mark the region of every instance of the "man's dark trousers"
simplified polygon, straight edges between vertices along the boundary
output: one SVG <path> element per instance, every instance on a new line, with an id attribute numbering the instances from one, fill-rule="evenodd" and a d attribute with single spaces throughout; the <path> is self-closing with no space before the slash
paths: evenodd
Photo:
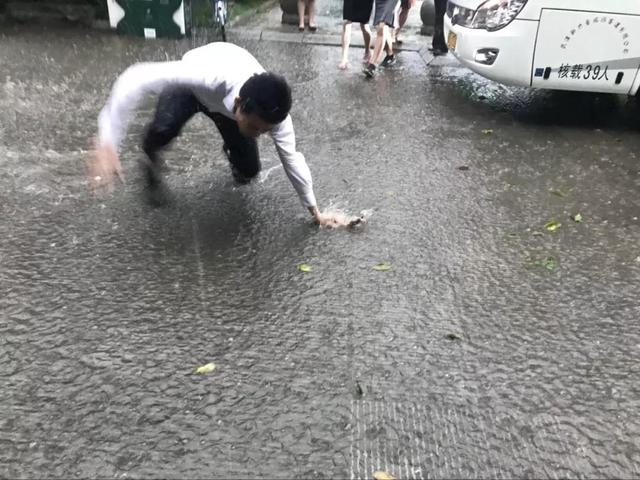
<path id="1" fill-rule="evenodd" d="M 143 142 L 143 150 L 154 165 L 159 161 L 158 153 L 180 134 L 181 129 L 193 115 L 199 112 L 203 113 L 214 121 L 224 141 L 224 148 L 233 169 L 237 170 L 243 178 L 248 180 L 256 176 L 260 172 L 261 167 L 256 139 L 243 136 L 239 130 L 237 122 L 221 114 L 208 111 L 188 88 L 172 88 L 162 92 L 159 97 L 154 118 L 145 131 Z"/>

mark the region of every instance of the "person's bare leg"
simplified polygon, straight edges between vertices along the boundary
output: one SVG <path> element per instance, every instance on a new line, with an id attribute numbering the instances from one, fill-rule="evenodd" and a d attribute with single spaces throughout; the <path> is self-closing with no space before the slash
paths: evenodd
<path id="1" fill-rule="evenodd" d="M 348 64 L 348 51 L 350 43 L 351 31 L 351 21 L 345 20 L 343 23 L 343 27 L 341 40 L 342 50 L 342 56 L 338 68 L 342 70 L 346 69 Z"/>
<path id="2" fill-rule="evenodd" d="M 394 41 L 398 41 L 399 34 L 406 22 L 408 17 L 409 9 L 406 9 L 401 7 L 400 12 L 398 16 L 398 26 L 396 30 L 395 28 L 394 35 Z M 401 44 L 401 39 L 400 42 Z"/>
<path id="3" fill-rule="evenodd" d="M 299 22 L 299 30 L 304 30 L 305 24 L 304 18 L 305 10 L 305 0 L 298 0 L 297 2 L 297 6 Z"/>
<path id="4" fill-rule="evenodd" d="M 362 24 L 361 22 L 360 27 L 362 32 L 364 43 L 364 50 L 363 63 L 368 64 L 371 58 L 370 46 L 371 44 L 371 31 L 368 23 Z"/>
<path id="5" fill-rule="evenodd" d="M 316 15 L 315 0 L 308 0 L 308 6 L 309 26 L 310 30 L 315 31 L 317 28 L 316 19 Z"/>
<path id="6" fill-rule="evenodd" d="M 394 32 L 394 41 L 397 41 L 399 43 L 403 43 L 398 38 L 400 31 L 406 23 L 410 10 L 415 6 L 416 0 L 408 0 L 406 7 L 401 6 L 400 11 L 398 17 L 398 28 Z"/>
<path id="7" fill-rule="evenodd" d="M 384 44 L 384 50 L 387 55 L 392 55 L 393 53 L 393 49 L 392 30 L 387 25 L 385 29 Z"/>
<path id="8" fill-rule="evenodd" d="M 372 55 L 370 63 L 377 65 L 381 55 L 385 41 L 385 35 L 387 28 L 386 24 L 383 21 L 376 26 L 376 38 L 375 38 L 373 55 Z"/>

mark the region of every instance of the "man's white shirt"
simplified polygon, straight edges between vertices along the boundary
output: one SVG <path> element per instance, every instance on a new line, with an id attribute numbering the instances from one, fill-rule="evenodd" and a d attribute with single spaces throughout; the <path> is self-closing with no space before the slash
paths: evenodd
<path id="1" fill-rule="evenodd" d="M 116 80 L 107 103 L 103 108 L 99 116 L 99 139 L 110 144 L 118 150 L 125 135 L 128 124 L 135 110 L 147 94 L 160 94 L 166 87 L 181 86 L 190 88 L 198 100 L 211 112 L 218 113 L 235 120 L 233 113 L 234 101 L 245 82 L 253 75 L 265 71 L 258 61 L 247 51 L 240 47 L 229 43 L 220 42 L 206 45 L 187 52 L 180 61 L 175 61 L 152 63 L 139 63 L 130 67 Z M 303 155 L 296 151 L 295 135 L 290 114 L 284 121 L 274 126 L 270 133 L 286 173 L 304 205 L 308 207 L 317 205 L 313 189 L 311 173 Z"/>

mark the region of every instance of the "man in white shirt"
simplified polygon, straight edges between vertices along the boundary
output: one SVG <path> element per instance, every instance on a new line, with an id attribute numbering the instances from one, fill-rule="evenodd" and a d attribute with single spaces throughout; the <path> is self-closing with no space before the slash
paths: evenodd
<path id="1" fill-rule="evenodd" d="M 111 189 L 114 176 L 122 177 L 122 169 L 118 156 L 118 150 L 124 136 L 131 116 L 146 94 L 153 93 L 160 94 L 155 116 L 145 133 L 143 148 L 149 160 L 145 168 L 149 188 L 157 189 L 162 183 L 158 169 L 159 151 L 177 137 L 185 123 L 196 113 L 202 112 L 214 121 L 224 139 L 224 150 L 231 164 L 233 176 L 240 183 L 247 183 L 260 172 L 260 162 L 255 138 L 264 133 L 270 133 L 285 171 L 302 202 L 319 225 L 342 226 L 348 222 L 343 215 L 322 214 L 317 206 L 310 171 L 302 154 L 296 151 L 295 136 L 289 111 L 291 107 L 291 90 L 282 77 L 266 71 L 250 53 L 238 46 L 223 42 L 206 45 L 187 52 L 180 61 L 135 64 L 127 69 L 115 82 L 109 99 L 99 115 L 99 131 L 94 151 L 89 161 L 89 179 L 93 187 Z"/>

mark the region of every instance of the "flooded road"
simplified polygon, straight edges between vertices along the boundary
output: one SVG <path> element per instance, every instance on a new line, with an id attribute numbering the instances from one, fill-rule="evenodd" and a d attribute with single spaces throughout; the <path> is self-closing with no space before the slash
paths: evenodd
<path id="1" fill-rule="evenodd" d="M 311 223 L 280 166 L 270 138 L 260 140 L 264 172 L 252 186 L 234 187 L 217 131 L 206 117 L 195 117 L 166 157 L 172 204 L 159 210 L 144 203 L 137 163 L 140 132 L 154 107 L 150 101 L 133 123 L 122 153 L 127 183 L 113 194 L 92 199 L 84 187 L 84 160 L 102 106 L 117 75 L 134 61 L 176 59 L 192 46 L 189 42 L 145 41 L 86 30 L 21 28 L 4 29 L 0 35 L 0 239 L 0 475 L 8 477 L 168 477 L 371 478 L 374 470 L 385 470 L 399 478 L 636 477 L 640 475 L 640 344 L 638 287 L 640 279 L 640 165 L 637 157 L 640 110 L 633 99 L 522 90 L 498 86 L 459 68 L 451 58 L 426 63 L 417 52 L 401 52 L 397 66 L 367 83 L 356 68 L 339 73 L 336 47 L 235 37 L 267 67 L 287 76 L 294 93 L 293 115 L 299 146 L 310 165 L 320 206 L 372 212 L 367 224 L 350 231 L 319 230 Z M 193 369 L 213 361 L 216 370 L 199 376 Z M 384 272 L 371 268 L 384 261 L 391 266 Z M 310 264 L 312 272 L 297 270 L 298 263 Z"/>

